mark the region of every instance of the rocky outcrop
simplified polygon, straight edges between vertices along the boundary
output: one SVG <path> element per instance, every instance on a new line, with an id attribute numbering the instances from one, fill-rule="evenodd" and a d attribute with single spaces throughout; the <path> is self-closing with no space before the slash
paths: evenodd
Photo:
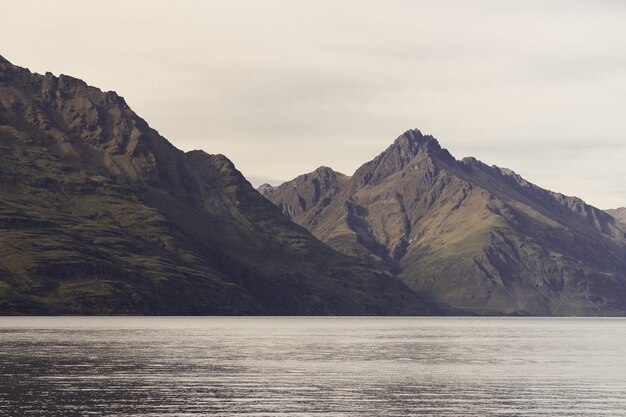
<path id="1" fill-rule="evenodd" d="M 352 177 L 344 177 L 323 202 L 307 198 L 308 192 L 301 192 L 304 175 L 281 185 L 268 197 L 287 215 L 310 230 L 319 238 L 343 253 L 370 261 L 398 276 L 414 290 L 435 300 L 449 304 L 463 311 L 482 314 L 603 315 L 626 314 L 626 254 L 625 227 L 610 216 L 578 199 L 545 190 L 530 183 L 510 170 L 484 164 L 472 157 L 458 161 L 433 138 L 413 129 L 404 133 L 384 152 L 358 169 Z"/>

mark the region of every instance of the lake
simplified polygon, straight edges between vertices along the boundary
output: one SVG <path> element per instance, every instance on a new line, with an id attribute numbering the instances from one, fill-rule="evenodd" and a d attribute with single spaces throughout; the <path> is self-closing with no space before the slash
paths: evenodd
<path id="1" fill-rule="evenodd" d="M 236 416 L 555 416 L 626 415 L 626 319 L 499 318 L 206 318 L 164 317 L 0 317 L 0 415 L 98 415 L 175 416 L 213 415 Z"/>

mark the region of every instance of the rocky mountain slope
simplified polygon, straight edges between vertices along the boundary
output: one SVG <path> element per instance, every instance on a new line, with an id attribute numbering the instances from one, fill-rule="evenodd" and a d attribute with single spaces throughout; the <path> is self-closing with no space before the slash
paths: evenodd
<path id="1" fill-rule="evenodd" d="M 484 314 L 595 315 L 626 315 L 626 227 L 604 212 L 586 204 L 582 200 L 542 189 L 528 182 L 510 170 L 486 165 L 473 158 L 457 160 L 432 137 L 411 129 L 404 133 L 387 149 L 373 160 L 363 165 L 350 178 L 324 167 L 283 184 L 265 195 L 284 212 L 322 240 L 343 253 L 370 261 L 398 276 L 410 287 L 421 294 L 451 305 L 462 311 Z"/>
<path id="2" fill-rule="evenodd" d="M 0 314 L 298 314 L 421 314 L 436 311 L 395 278 L 332 250 L 281 213 L 276 207 L 258 194 L 226 157 L 197 151 L 185 153 L 176 148 L 130 109 L 122 97 L 113 92 L 104 92 L 70 76 L 36 75 L 0 57 Z"/>
<path id="3" fill-rule="evenodd" d="M 609 209 L 605 210 L 607 213 L 624 224 L 626 224 L 626 207 L 619 207 L 621 208 L 613 209 Z"/>

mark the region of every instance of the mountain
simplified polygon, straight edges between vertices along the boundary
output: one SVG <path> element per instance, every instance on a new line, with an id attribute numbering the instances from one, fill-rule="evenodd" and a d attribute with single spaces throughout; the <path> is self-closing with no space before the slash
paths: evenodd
<path id="1" fill-rule="evenodd" d="M 619 207 L 621 208 L 613 209 L 609 209 L 605 210 L 607 213 L 619 221 L 624 224 L 626 224 L 626 207 Z"/>
<path id="2" fill-rule="evenodd" d="M 267 183 L 263 183 L 256 189 L 264 196 L 266 196 L 270 194 L 274 191 L 274 187 L 271 185 Z"/>
<path id="3" fill-rule="evenodd" d="M 177 149 L 131 110 L 124 100 L 114 92 L 103 92 L 73 77 L 34 74 L 0 58 L 0 314 L 239 314 L 346 315 L 425 314 L 439 310 L 413 293 L 397 279 L 328 248 L 302 227 L 293 223 L 271 203 L 259 195 L 226 157 L 195 151 L 185 153 Z"/>
<path id="4" fill-rule="evenodd" d="M 545 190 L 528 182 L 510 170 L 484 164 L 473 158 L 457 160 L 432 137 L 423 135 L 417 130 L 411 130 L 398 137 L 393 144 L 373 160 L 363 164 L 351 178 L 324 167 L 285 183 L 265 195 L 280 209 L 323 241 L 345 254 L 367 260 L 397 276 L 418 293 L 466 312 L 484 314 L 586 315 L 626 315 L 626 227 L 604 212 L 586 204 L 581 200 Z"/>

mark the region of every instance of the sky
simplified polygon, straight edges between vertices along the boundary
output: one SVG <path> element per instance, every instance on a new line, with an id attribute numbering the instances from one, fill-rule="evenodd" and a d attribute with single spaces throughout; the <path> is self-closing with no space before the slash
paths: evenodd
<path id="1" fill-rule="evenodd" d="M 70 74 L 102 89 L 117 91 L 142 118 L 180 149 L 226 154 L 255 185 L 264 180 L 279 183 L 324 165 L 349 175 L 382 151 L 405 130 L 415 128 L 432 135 L 458 159 L 471 155 L 487 163 L 509 168 L 541 187 L 579 197 L 601 209 L 626 205 L 626 1 L 533 0 L 413 1 L 327 0 L 119 1 L 96 2 L 57 0 L 53 2 L 22 0 L 3 3 L 0 19 L 0 56 L 38 73 Z"/>

